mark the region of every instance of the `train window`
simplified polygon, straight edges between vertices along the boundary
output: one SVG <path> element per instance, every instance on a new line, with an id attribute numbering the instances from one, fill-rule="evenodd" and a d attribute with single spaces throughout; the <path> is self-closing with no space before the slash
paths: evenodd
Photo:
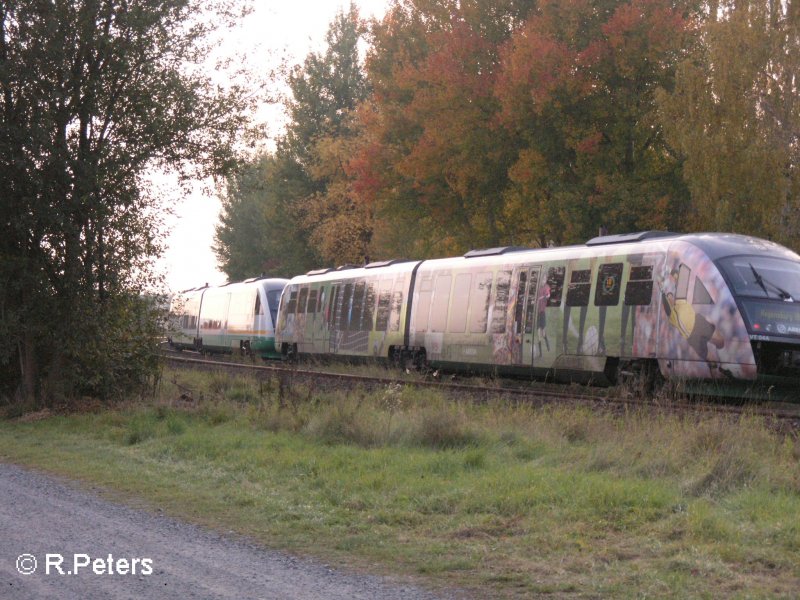
<path id="1" fill-rule="evenodd" d="M 432 302 L 430 320 L 430 332 L 443 332 L 445 331 L 450 300 L 450 291 L 452 280 L 452 276 L 439 274 L 436 278 Z"/>
<path id="2" fill-rule="evenodd" d="M 307 287 L 302 287 L 299 292 L 297 303 L 297 314 L 303 314 L 306 312 L 306 308 L 308 296 L 308 291 L 309 291 Z"/>
<path id="3" fill-rule="evenodd" d="M 470 293 L 469 305 L 470 309 L 470 333 L 486 333 L 488 322 L 488 313 L 490 297 L 493 279 L 493 273 L 480 273 L 475 276 Z"/>
<path id="4" fill-rule="evenodd" d="M 594 302 L 595 306 L 615 306 L 619 303 L 620 290 L 622 279 L 623 263 L 600 264 L 598 271 L 595 298 Z"/>
<path id="5" fill-rule="evenodd" d="M 572 270 L 571 277 L 566 296 L 566 306 L 588 306 L 590 294 L 591 282 L 591 269 L 583 270 Z"/>
<path id="6" fill-rule="evenodd" d="M 429 316 L 432 293 L 432 280 L 429 274 L 421 280 L 419 293 L 416 301 L 415 324 L 415 330 L 419 332 L 423 332 L 428 330 Z"/>
<path id="7" fill-rule="evenodd" d="M 565 276 L 565 267 L 553 267 L 548 270 L 547 283 L 550 289 L 550 293 L 547 302 L 547 307 L 559 307 L 561 304 L 562 293 Z"/>
<path id="8" fill-rule="evenodd" d="M 517 298 L 515 305 L 514 322 L 514 334 L 520 333 L 523 326 L 522 322 L 525 299 L 527 279 L 527 271 L 522 270 L 519 275 L 519 280 Z"/>
<path id="9" fill-rule="evenodd" d="M 653 271 L 653 267 L 649 265 L 647 266 L 632 266 L 630 272 L 629 281 L 626 287 L 624 302 L 625 306 L 645 306 L 650 305 L 652 296 L 653 284 L 652 275 Z"/>
<path id="10" fill-rule="evenodd" d="M 714 302 L 706 288 L 698 276 L 697 278 L 696 276 L 692 303 L 696 305 L 712 305 Z"/>
<path id="11" fill-rule="evenodd" d="M 469 273 L 460 273 L 456 278 L 453 293 L 453 299 L 450 312 L 450 318 L 448 331 L 454 333 L 464 333 L 466 329 L 469 294 L 473 276 Z"/>
<path id="12" fill-rule="evenodd" d="M 225 323 L 229 308 L 230 294 L 224 294 L 208 295 L 204 296 L 203 303 L 201 309 L 201 329 L 222 329 L 226 326 Z"/>
<path id="13" fill-rule="evenodd" d="M 399 330 L 401 318 L 401 311 L 403 304 L 404 294 L 402 290 L 393 292 L 390 322 L 390 330 L 395 332 Z"/>
<path id="14" fill-rule="evenodd" d="M 391 309 L 391 280 L 384 280 L 380 282 L 379 288 L 375 329 L 378 331 L 385 331 L 388 329 L 389 321 L 389 317 Z"/>
<path id="15" fill-rule="evenodd" d="M 352 303 L 351 317 L 349 323 L 348 329 L 351 331 L 360 331 L 364 305 L 365 283 L 364 281 L 360 281 L 355 284 Z"/>
<path id="16" fill-rule="evenodd" d="M 681 264 L 679 269 L 678 278 L 675 296 L 675 299 L 686 299 L 688 294 L 689 280 L 691 275 L 691 271 L 685 264 Z"/>
<path id="17" fill-rule="evenodd" d="M 365 291 L 364 311 L 362 321 L 361 330 L 365 331 L 369 331 L 373 330 L 374 324 L 374 316 L 376 300 L 376 281 L 373 279 L 367 283 L 366 293 Z"/>
<path id="18" fill-rule="evenodd" d="M 282 293 L 283 289 L 271 289 L 266 292 L 267 304 L 270 314 L 273 325 L 276 323 L 278 315 L 278 309 L 281 298 Z"/>
<path id="19" fill-rule="evenodd" d="M 353 283 L 349 283 L 344 286 L 343 292 L 340 295 L 337 314 L 336 325 L 336 329 L 342 331 L 347 329 L 349 324 L 351 307 L 351 302 L 353 294 Z"/>
<path id="20" fill-rule="evenodd" d="M 723 259 L 720 262 L 736 295 L 754 298 L 767 298 L 796 302 L 800 301 L 800 262 L 781 258 L 764 256 L 736 256 Z"/>
<path id="21" fill-rule="evenodd" d="M 286 314 L 294 314 L 296 310 L 297 302 L 297 292 L 296 288 L 292 287 L 289 291 L 289 295 L 287 304 L 286 309 Z"/>
<path id="22" fill-rule="evenodd" d="M 310 290 L 308 296 L 307 313 L 312 314 L 317 313 L 317 300 L 318 292 L 315 288 L 314 290 Z"/>
<path id="23" fill-rule="evenodd" d="M 329 323 L 336 320 L 336 315 L 338 314 L 336 310 L 340 288 L 340 285 L 333 285 L 330 297 L 330 301 L 328 307 L 327 306 L 326 321 Z M 334 328 L 337 326 L 334 322 Z"/>
<path id="24" fill-rule="evenodd" d="M 261 294 L 257 293 L 255 299 L 254 315 L 259 315 L 263 314 L 263 309 L 261 304 L 260 295 Z"/>
<path id="25" fill-rule="evenodd" d="M 540 310 L 543 311 L 550 293 L 546 285 L 538 293 L 537 298 L 537 290 L 539 275 L 539 270 L 533 270 L 529 281 L 528 290 L 526 312 L 525 333 L 532 333 L 534 323 L 535 311 L 538 304 L 542 304 Z"/>
<path id="26" fill-rule="evenodd" d="M 492 315 L 492 333 L 500 334 L 506 332 L 506 321 L 511 279 L 511 271 L 502 271 L 498 273 L 496 289 L 496 295 L 494 307 Z"/>

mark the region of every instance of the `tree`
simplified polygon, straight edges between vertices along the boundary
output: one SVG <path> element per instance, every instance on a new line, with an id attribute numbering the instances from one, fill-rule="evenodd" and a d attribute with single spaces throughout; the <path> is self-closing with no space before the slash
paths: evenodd
<path id="1" fill-rule="evenodd" d="M 379 224 L 374 245 L 385 253 L 424 255 L 459 252 L 474 246 L 493 245 L 515 238 L 518 230 L 503 217 L 503 194 L 515 149 L 505 129 L 497 126 L 499 104 L 493 93 L 498 70 L 500 48 L 532 8 L 534 2 L 517 0 L 467 2 L 423 0 L 397 1 L 382 21 L 372 26 L 373 45 L 366 66 L 375 92 L 360 114 L 365 140 L 360 154 L 354 158 L 358 168 L 358 187 L 364 191 L 363 201 L 372 204 L 380 222 L 391 222 L 391 226 Z"/>
<path id="2" fill-rule="evenodd" d="M 367 94 L 368 88 L 360 62 L 358 46 L 365 29 L 354 5 L 346 12 L 339 12 L 330 25 L 326 37 L 327 47 L 324 53 L 309 53 L 303 64 L 292 69 L 287 82 L 291 95 L 286 104 L 289 119 L 284 136 L 278 140 L 276 151 L 246 164 L 235 178 L 230 180 L 221 224 L 217 229 L 217 252 L 229 277 L 237 278 L 245 274 L 257 274 L 265 268 L 269 273 L 291 275 L 325 264 L 363 261 L 371 238 L 371 215 L 359 204 L 351 187 L 349 162 L 357 132 L 352 113 Z"/>
<path id="3" fill-rule="evenodd" d="M 495 91 L 503 106 L 501 121 L 516 136 L 519 155 L 509 172 L 512 184 L 507 195 L 508 209 L 542 241 L 545 237 L 558 243 L 582 241 L 604 226 L 615 232 L 655 227 L 679 229 L 688 194 L 681 184 L 679 160 L 669 152 L 656 112 L 655 95 L 658 88 L 671 88 L 676 65 L 681 56 L 692 6 L 668 0 L 586 0 L 566 3 L 548 0 L 541 2 L 537 11 L 510 39 L 503 51 L 502 71 Z"/>
<path id="4" fill-rule="evenodd" d="M 691 225 L 695 229 L 744 232 L 791 244 L 800 242 L 800 105 L 798 98 L 797 74 L 800 70 L 800 5 L 792 0 L 785 2 L 758 2 L 742 1 L 714 4 L 690 54 L 680 65 L 674 91 L 662 93 L 659 99 L 668 140 L 684 159 L 684 176 L 692 194 Z"/>
<path id="5" fill-rule="evenodd" d="M 324 56 L 313 52 L 306 58 L 303 68 L 296 68 L 289 80 L 293 98 L 288 106 L 292 122 L 287 128 L 285 147 L 302 167 L 310 183 L 308 194 L 296 201 L 295 209 L 311 244 L 324 263 L 334 265 L 346 262 L 361 263 L 367 255 L 372 233 L 372 216 L 359 202 L 352 189 L 348 164 L 354 148 L 353 141 L 358 135 L 358 126 L 353 117 L 356 107 L 367 97 L 369 90 L 359 56 L 358 44 L 365 31 L 356 7 L 352 3 L 347 13 L 339 12 L 331 23 L 326 36 L 327 46 Z"/>
<path id="6" fill-rule="evenodd" d="M 297 183 L 305 178 L 297 170 L 297 164 L 273 153 L 265 153 L 252 161 L 243 163 L 227 180 L 227 192 L 222 201 L 222 213 L 215 235 L 215 250 L 222 269 L 232 282 L 263 274 L 278 277 L 289 277 L 313 268 L 318 262 L 306 239 L 296 234 L 300 227 L 293 209 L 293 200 L 298 197 Z"/>
<path id="7" fill-rule="evenodd" d="M 0 184 L 4 192 L 0 213 L 5 233 L 0 242 L 0 358 L 11 378 L 6 380 L 5 393 L 16 389 L 23 398 L 45 400 L 88 393 L 106 398 L 121 387 L 142 386 L 153 366 L 151 304 L 138 300 L 152 279 L 150 266 L 160 247 L 154 201 L 142 188 L 141 174 L 154 165 L 178 168 L 186 175 L 189 163 L 207 173 L 222 173 L 232 165 L 232 144 L 242 124 L 243 95 L 235 88 L 226 92 L 215 88 L 197 65 L 207 51 L 202 44 L 212 29 L 208 9 L 227 20 L 236 16 L 226 4 L 183 0 L 141 0 L 134 3 L 106 0 L 13 1 L 0 3 Z"/>

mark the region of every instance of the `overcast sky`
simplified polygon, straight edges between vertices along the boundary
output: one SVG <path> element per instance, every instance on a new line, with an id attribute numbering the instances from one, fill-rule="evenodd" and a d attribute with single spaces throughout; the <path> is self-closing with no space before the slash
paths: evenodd
<path id="1" fill-rule="evenodd" d="M 321 52 L 324 48 L 325 34 L 330 23 L 338 11 L 349 6 L 349 0 L 253 0 L 254 11 L 242 22 L 240 27 L 228 35 L 221 47 L 223 52 L 237 57 L 236 64 L 243 60 L 246 66 L 255 73 L 265 74 L 278 67 L 283 58 L 291 64 L 301 64 L 309 52 Z M 203 189 L 210 186 L 197 184 L 192 193 L 178 200 L 184 193 L 176 191 L 169 193 L 177 198 L 174 203 L 175 215 L 166 221 L 170 231 L 167 243 L 167 250 L 161 264 L 166 276 L 166 283 L 173 292 L 208 283 L 212 285 L 226 283 L 226 276 L 220 272 L 212 249 L 214 228 L 218 220 L 220 205 L 219 200 Z M 259 119 L 265 121 L 270 134 L 280 133 L 283 121 L 278 108 L 263 106 L 258 113 Z M 385 12 L 388 0 L 353 0 L 363 17 L 382 16 Z"/>

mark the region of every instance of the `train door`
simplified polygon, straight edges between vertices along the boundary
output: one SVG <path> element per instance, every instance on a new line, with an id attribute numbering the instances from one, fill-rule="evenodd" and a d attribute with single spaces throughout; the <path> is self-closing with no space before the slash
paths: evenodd
<path id="1" fill-rule="evenodd" d="M 534 366 L 541 355 L 536 342 L 537 328 L 537 293 L 541 271 L 541 267 L 523 267 L 518 274 L 517 289 L 517 299 L 514 312 L 513 333 L 513 341 L 515 349 L 515 363 L 524 366 Z"/>

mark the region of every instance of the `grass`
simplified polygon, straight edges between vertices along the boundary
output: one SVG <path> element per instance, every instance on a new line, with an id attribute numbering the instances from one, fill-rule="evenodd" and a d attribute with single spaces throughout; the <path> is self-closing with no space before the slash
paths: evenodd
<path id="1" fill-rule="evenodd" d="M 796 438 L 774 435 L 759 418 L 682 417 L 639 412 L 617 415 L 574 408 L 481 407 L 450 402 L 433 393 L 390 385 L 381 392 L 320 395 L 313 390 L 215 374 L 171 373 L 153 404 L 127 404 L 106 410 L 0 421 L 0 458 L 99 485 L 118 498 L 223 530 L 234 530 L 271 546 L 378 573 L 391 573 L 420 578 L 431 586 L 457 586 L 476 590 L 476 596 L 517 597 L 545 594 L 557 597 L 794 597 L 800 584 L 800 444 Z M 185 389 L 192 390 L 193 401 L 178 398 Z"/>

